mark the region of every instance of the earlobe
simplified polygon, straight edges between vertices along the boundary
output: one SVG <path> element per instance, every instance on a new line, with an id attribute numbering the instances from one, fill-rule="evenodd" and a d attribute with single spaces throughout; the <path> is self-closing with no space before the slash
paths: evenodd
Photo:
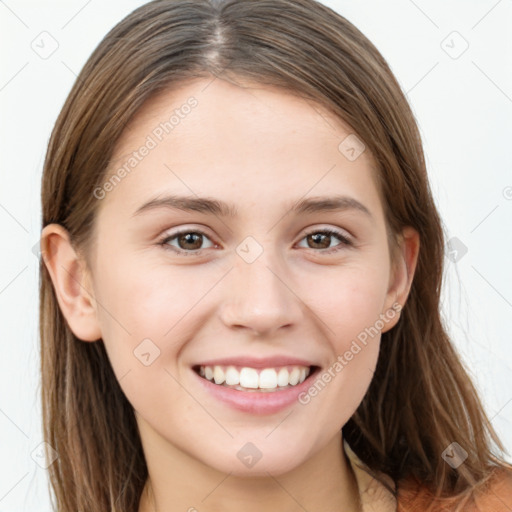
<path id="1" fill-rule="evenodd" d="M 60 308 L 70 328 L 76 337 L 84 341 L 96 341 L 102 337 L 96 313 L 96 305 L 84 263 L 77 254 L 71 243 L 68 231 L 59 224 L 49 224 L 43 229 L 41 237 L 41 245 L 43 261 L 50 275 Z"/>
<path id="2" fill-rule="evenodd" d="M 403 229 L 393 263 L 393 268 L 385 308 L 387 310 L 394 310 L 399 312 L 403 309 L 410 291 L 418 259 L 420 243 L 420 238 L 418 233 L 413 227 L 407 227 Z M 383 331 L 384 332 L 392 328 L 398 322 L 400 314 L 394 316 L 394 320 L 389 323 Z"/>

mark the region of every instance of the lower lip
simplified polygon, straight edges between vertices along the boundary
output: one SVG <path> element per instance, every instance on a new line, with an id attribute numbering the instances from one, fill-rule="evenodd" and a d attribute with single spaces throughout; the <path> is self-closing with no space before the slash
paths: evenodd
<path id="1" fill-rule="evenodd" d="M 257 415 L 273 414 L 285 409 L 298 401 L 298 396 L 309 388 L 315 377 L 321 370 L 317 367 L 302 383 L 279 391 L 268 392 L 248 391 L 242 391 L 215 384 L 199 375 L 193 369 L 192 371 L 206 391 L 220 401 L 239 411 Z"/>

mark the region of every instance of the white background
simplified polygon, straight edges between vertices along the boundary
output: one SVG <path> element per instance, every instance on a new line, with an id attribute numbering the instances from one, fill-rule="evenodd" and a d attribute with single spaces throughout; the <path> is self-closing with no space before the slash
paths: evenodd
<path id="1" fill-rule="evenodd" d="M 512 449 L 512 264 L 512 155 L 512 4 L 510 0 L 454 1 L 431 0 L 353 1 L 325 1 L 352 22 L 374 43 L 387 60 L 408 97 L 420 126 L 433 190 L 449 237 L 457 237 L 467 248 L 467 252 L 457 263 L 447 260 L 447 280 L 443 295 L 444 313 L 455 344 L 480 391 L 493 426 L 501 436 L 509 453 Z M 30 455 L 42 440 L 39 398 L 38 294 L 38 261 L 32 250 L 40 234 L 40 182 L 44 156 L 51 129 L 80 68 L 107 31 L 143 1 L 130 0 L 102 2 L 98 0 L 34 1 L 4 0 L 0 2 L 1 67 L 0 72 L 0 219 L 1 245 L 0 288 L 0 512 L 50 510 L 45 470 L 37 465 Z M 32 48 L 45 30 L 59 43 L 56 51 L 44 60 Z M 467 43 L 469 48 L 455 59 Z"/>

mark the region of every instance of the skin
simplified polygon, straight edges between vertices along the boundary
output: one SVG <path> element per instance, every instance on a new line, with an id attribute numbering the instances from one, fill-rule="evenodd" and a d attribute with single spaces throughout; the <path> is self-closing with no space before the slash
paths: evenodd
<path id="1" fill-rule="evenodd" d="M 100 200 L 93 241 L 87 261 L 73 250 L 66 230 L 54 223 L 43 230 L 44 257 L 56 290 L 60 307 L 79 342 L 94 342 L 102 338 L 121 388 L 134 408 L 151 480 L 141 499 L 139 512 L 157 510 L 244 511 L 359 510 L 358 487 L 342 447 L 341 428 L 357 409 L 371 381 L 377 361 L 381 335 L 375 336 L 308 405 L 297 403 L 274 415 L 256 415 L 233 410 L 205 392 L 190 366 L 204 360 L 238 355 L 269 356 L 280 354 L 302 357 L 326 368 L 347 351 L 358 334 L 397 304 L 405 304 L 415 269 L 419 245 L 418 234 L 411 228 L 404 229 L 396 257 L 390 257 L 382 202 L 376 184 L 376 171 L 368 150 L 351 162 L 337 147 L 352 131 L 350 127 L 317 105 L 289 93 L 259 85 L 240 87 L 220 79 L 197 79 L 149 100 L 134 118 L 118 143 L 109 171 L 112 175 L 161 123 L 193 95 L 199 104 L 117 185 Z M 232 203 L 239 212 L 234 218 L 162 207 L 134 215 L 135 210 L 154 197 L 166 194 L 208 197 Z M 291 205 L 302 198 L 345 195 L 363 203 L 370 215 L 357 209 L 291 214 Z M 253 263 L 246 262 L 235 250 L 248 235 L 254 238 L 264 251 Z M 148 337 L 161 353 L 148 367 L 134 356 L 134 349 Z M 240 462 L 236 453 L 249 441 L 263 453 L 261 459 L 250 469 Z M 167 241 L 168 249 L 158 243 L 181 228 L 205 232 L 206 238 Z M 327 228 L 338 230 L 353 243 L 348 246 L 335 237 L 306 237 Z M 391 329 L 399 319 L 398 313 L 381 330 Z M 327 254 L 323 246 L 338 249 Z"/>

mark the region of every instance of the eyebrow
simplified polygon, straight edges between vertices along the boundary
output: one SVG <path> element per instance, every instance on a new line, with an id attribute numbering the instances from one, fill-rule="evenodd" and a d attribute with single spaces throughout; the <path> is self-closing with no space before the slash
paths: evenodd
<path id="1" fill-rule="evenodd" d="M 155 197 L 138 208 L 132 216 L 138 215 L 144 212 L 161 208 L 167 208 L 204 213 L 209 213 L 221 217 L 228 217 L 233 218 L 237 216 L 237 209 L 235 205 L 207 197 L 169 195 L 162 197 Z M 290 209 L 293 213 L 299 214 L 314 213 L 328 211 L 337 211 L 356 210 L 361 212 L 370 217 L 373 216 L 367 207 L 357 200 L 350 196 L 339 196 L 317 197 L 302 199 L 293 204 Z"/>

